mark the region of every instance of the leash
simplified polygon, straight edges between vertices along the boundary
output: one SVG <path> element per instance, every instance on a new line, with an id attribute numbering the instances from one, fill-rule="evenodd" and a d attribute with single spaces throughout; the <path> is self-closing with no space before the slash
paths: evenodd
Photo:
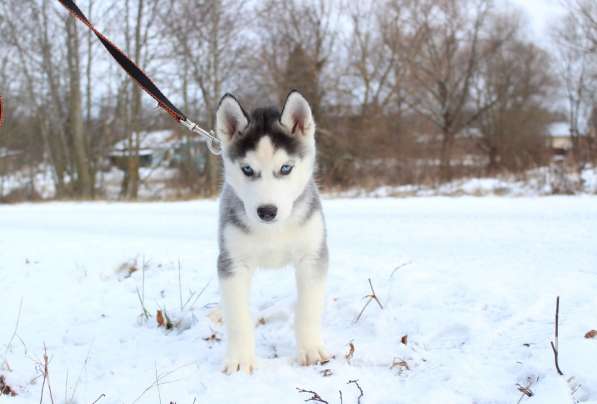
<path id="1" fill-rule="evenodd" d="M 92 31 L 115 60 L 142 89 L 157 101 L 159 107 L 163 109 L 174 119 L 189 130 L 206 138 L 206 144 L 211 153 L 219 156 L 222 152 L 222 146 L 220 141 L 216 136 L 213 130 L 209 131 L 203 129 L 194 122 L 189 119 L 177 108 L 168 99 L 145 73 L 122 51 L 116 46 L 92 24 L 78 7 L 73 0 L 58 0 L 71 14 L 84 24 Z M 1 115 L 1 104 L 0 106 L 0 117 Z"/>

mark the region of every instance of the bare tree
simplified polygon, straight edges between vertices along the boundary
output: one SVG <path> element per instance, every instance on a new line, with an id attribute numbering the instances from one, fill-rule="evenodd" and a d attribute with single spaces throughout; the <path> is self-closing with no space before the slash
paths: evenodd
<path id="1" fill-rule="evenodd" d="M 585 38 L 586 42 L 583 44 L 584 50 L 590 53 L 597 54 L 597 4 L 592 0 L 565 0 L 564 3 L 568 10 L 568 14 L 567 18 L 571 24 L 574 24 L 580 35 Z"/>
<path id="2" fill-rule="evenodd" d="M 280 104 L 291 88 L 298 88 L 309 99 L 318 124 L 319 176 L 325 187 L 374 186 L 386 183 L 428 183 L 484 170 L 491 175 L 502 170 L 520 171 L 544 161 L 545 142 L 541 135 L 553 116 L 544 102 L 554 95 L 551 57 L 521 37 L 514 15 L 504 15 L 492 0 L 389 0 L 354 3 L 341 0 L 182 0 L 178 1 L 140 0 L 111 1 L 80 0 L 81 9 L 141 67 L 192 117 L 207 128 L 213 127 L 218 100 L 226 92 L 235 92 L 249 105 Z M 88 198 L 101 195 L 109 178 L 107 151 L 116 141 L 126 141 L 128 153 L 118 164 L 126 171 L 121 190 L 122 197 L 135 199 L 146 178 L 140 178 L 140 148 L 143 131 L 174 126 L 163 114 L 149 112 L 156 106 L 106 54 L 91 32 L 82 28 L 53 0 L 26 0 L 18 2 L 0 2 L 0 70 L 9 120 L 4 126 L 0 144 L 27 154 L 17 168 L 19 177 L 28 176 L 22 196 L 35 198 L 37 173 L 51 174 L 58 198 Z M 563 0 L 570 12 L 555 34 L 560 91 L 564 92 L 566 115 L 573 137 L 575 159 L 583 164 L 597 157 L 597 54 L 596 37 L 597 3 L 592 0 Z M 176 180 L 168 185 L 206 195 L 216 194 L 220 182 L 219 159 L 193 144 Z M 460 156 L 489 161 L 486 166 L 455 165 Z M 208 164 L 201 166 L 197 153 L 203 153 Z M 184 132 L 190 145 L 192 134 Z"/>
<path id="3" fill-rule="evenodd" d="M 333 117 L 323 117 L 331 122 L 324 122 L 325 126 L 333 127 L 335 132 L 330 135 L 335 140 L 331 145 L 326 179 L 338 183 L 347 183 L 367 170 L 377 170 L 373 162 L 379 158 L 390 159 L 396 161 L 408 152 L 404 145 L 405 126 L 405 109 L 403 85 L 406 77 L 406 63 L 400 52 L 402 33 L 399 29 L 404 1 L 388 2 L 349 3 L 343 14 L 349 24 L 348 35 L 340 37 L 343 47 L 333 52 L 332 60 L 342 60 L 346 67 L 334 67 L 336 74 L 342 78 L 338 91 L 328 87 L 327 93 L 339 93 L 328 102 L 334 102 Z M 391 169 L 374 174 L 387 181 L 397 182 L 399 177 L 405 171 Z"/>
<path id="4" fill-rule="evenodd" d="M 492 2 L 488 0 L 424 0 L 409 2 L 407 14 L 409 18 L 405 19 L 403 29 L 408 35 L 400 51 L 409 58 L 408 93 L 408 102 L 413 109 L 436 126 L 441 135 L 440 162 L 440 178 L 448 181 L 452 176 L 451 161 L 456 135 L 475 121 L 483 113 L 497 101 L 489 100 L 483 105 L 471 105 L 471 94 L 473 81 L 480 68 L 482 59 L 491 58 L 511 33 L 505 32 L 503 38 L 493 42 L 491 46 L 485 46 L 483 31 L 489 20 Z"/>
<path id="5" fill-rule="evenodd" d="M 357 2 L 350 13 L 352 28 L 350 39 L 347 44 L 349 75 L 351 79 L 349 85 L 353 98 L 358 100 L 360 114 L 364 116 L 386 110 L 394 100 L 399 91 L 405 71 L 400 55 L 399 48 L 401 37 L 401 31 L 396 31 L 397 22 L 400 18 L 401 5 L 394 2 L 390 7 L 376 3 L 364 5 Z"/>
<path id="6" fill-rule="evenodd" d="M 11 62 L 13 70 L 12 76 L 21 88 L 18 92 L 21 98 L 20 109 L 24 121 L 34 135 L 25 136 L 32 141 L 31 147 L 34 151 L 38 145 L 44 146 L 39 156 L 51 167 L 56 189 L 56 197 L 78 197 L 89 198 L 93 196 L 94 186 L 93 160 L 89 152 L 88 132 L 84 128 L 82 97 L 83 99 L 80 33 L 74 19 L 68 16 L 58 3 L 47 0 L 27 0 L 29 1 L 1 5 L 0 13 L 6 17 L 3 21 L 3 44 L 12 54 Z M 37 159 L 30 159 L 31 171 L 36 163 Z M 58 46 L 62 42 L 66 46 Z"/>
<path id="7" fill-rule="evenodd" d="M 597 90 L 597 49 L 593 29 L 593 18 L 597 18 L 597 9 L 592 2 L 579 1 L 568 2 L 569 10 L 561 23 L 553 32 L 553 37 L 557 48 L 559 73 L 563 86 L 567 103 L 566 113 L 573 145 L 573 155 L 579 169 L 581 169 L 588 158 L 586 146 L 582 141 L 588 136 L 591 113 L 597 101 L 595 94 Z"/>
<path id="8" fill-rule="evenodd" d="M 198 114 L 208 128 L 215 127 L 215 113 L 218 101 L 225 91 L 232 91 L 237 87 L 247 53 L 246 41 L 242 40 L 247 28 L 240 21 L 239 16 L 244 15 L 248 12 L 245 0 L 235 0 L 193 1 L 189 0 L 175 1 L 171 0 L 169 9 L 163 13 L 162 20 L 163 26 L 171 40 L 170 52 L 175 58 L 182 71 L 182 88 L 183 100 L 188 113 Z M 219 160 L 204 148 L 204 152 L 207 160 L 205 180 L 201 190 L 207 195 L 215 195 L 219 190 Z M 199 96 L 195 97 L 196 92 Z"/>
<path id="9" fill-rule="evenodd" d="M 147 70 L 161 51 L 159 34 L 156 30 L 159 13 L 159 0 L 127 0 L 123 2 L 114 2 L 112 9 L 115 18 L 125 23 L 114 25 L 113 30 L 123 38 L 124 50 L 140 68 Z M 140 156 L 141 132 L 148 126 L 146 122 L 147 117 L 144 113 L 142 89 L 120 70 L 114 72 L 120 76 L 120 83 L 117 90 L 115 116 L 115 130 L 124 134 L 127 142 L 127 168 L 121 189 L 121 196 L 130 199 L 137 199 L 140 183 Z"/>
<path id="10" fill-rule="evenodd" d="M 41 0 L 14 4 L 2 3 L 2 14 L 6 17 L 4 21 L 5 33 L 4 37 L 5 43 L 14 52 L 18 65 L 17 73 L 22 81 L 23 92 L 26 96 L 25 105 L 32 117 L 31 122 L 35 122 L 35 129 L 41 136 L 46 147 L 51 164 L 58 197 L 69 194 L 65 178 L 70 171 L 69 154 L 64 125 L 65 117 L 60 82 L 62 78 L 58 61 L 63 58 L 60 47 L 56 48 L 50 40 L 51 37 L 60 37 L 61 30 L 50 12 L 48 0 Z"/>
<path id="11" fill-rule="evenodd" d="M 334 2 L 322 0 L 309 0 L 305 1 L 293 0 L 266 0 L 256 8 L 256 18 L 258 22 L 257 34 L 259 39 L 259 50 L 254 61 L 256 65 L 255 71 L 260 76 L 259 85 L 266 89 L 266 95 L 280 102 L 284 100 L 292 84 L 297 85 L 305 93 L 313 92 L 306 95 L 312 105 L 313 111 L 316 118 L 321 115 L 321 105 L 328 89 L 336 85 L 337 81 L 329 71 L 333 67 L 332 58 L 337 42 L 337 28 L 338 11 Z M 304 65 L 294 67 L 309 74 L 301 82 L 295 81 L 300 74 L 293 74 L 289 67 L 289 61 L 293 53 L 295 58 L 298 51 L 303 53 L 302 57 Z M 294 83 L 288 83 L 289 76 L 296 78 Z"/>
<path id="12" fill-rule="evenodd" d="M 494 102 L 478 119 L 480 134 L 479 145 L 482 151 L 487 157 L 486 175 L 496 175 L 503 167 L 514 171 L 526 169 L 532 164 L 543 163 L 543 153 L 544 135 L 551 116 L 547 109 L 547 102 L 554 99 L 555 85 L 548 54 L 534 45 L 517 39 L 505 44 L 497 53 L 495 57 L 484 62 L 475 83 L 473 95 L 478 108 Z M 516 20 L 509 15 L 502 23 L 509 24 Z M 499 32 L 503 32 L 503 24 L 499 24 L 494 28 Z"/>
<path id="13" fill-rule="evenodd" d="M 318 134 L 320 166 L 320 172 L 323 177 L 334 171 L 334 167 L 343 151 L 337 135 L 331 131 L 334 122 L 326 117 L 326 98 L 338 89 L 344 67 L 339 63 L 336 52 L 338 43 L 339 8 L 337 2 L 329 0 L 265 0 L 257 5 L 255 13 L 256 31 L 258 46 L 251 61 L 251 69 L 254 83 L 253 98 L 263 103 L 265 99 L 270 103 L 281 104 L 291 89 L 297 89 L 303 93 L 310 102 L 314 116 L 318 124 Z"/>

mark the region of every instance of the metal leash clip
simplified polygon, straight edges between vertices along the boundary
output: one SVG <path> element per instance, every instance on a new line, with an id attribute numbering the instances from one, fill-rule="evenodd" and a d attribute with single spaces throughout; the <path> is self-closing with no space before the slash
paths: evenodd
<path id="1" fill-rule="evenodd" d="M 191 131 L 200 135 L 206 138 L 206 143 L 209 150 L 212 154 L 217 155 L 222 155 L 222 145 L 220 140 L 216 136 L 214 131 L 212 130 L 208 132 L 200 127 L 195 123 L 187 119 L 179 122 L 184 126 Z"/>

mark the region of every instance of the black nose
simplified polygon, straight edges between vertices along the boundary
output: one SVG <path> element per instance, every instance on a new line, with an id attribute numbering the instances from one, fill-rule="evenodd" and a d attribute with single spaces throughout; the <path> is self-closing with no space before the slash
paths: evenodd
<path id="1" fill-rule="evenodd" d="M 277 207 L 273 205 L 264 205 L 259 207 L 258 206 L 257 212 L 260 219 L 266 222 L 270 222 L 271 221 L 276 217 L 277 213 Z"/>

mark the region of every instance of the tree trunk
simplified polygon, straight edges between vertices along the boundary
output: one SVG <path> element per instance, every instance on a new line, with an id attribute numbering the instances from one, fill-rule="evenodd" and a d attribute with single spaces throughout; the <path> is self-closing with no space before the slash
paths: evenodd
<path id="1" fill-rule="evenodd" d="M 93 52 L 93 44 L 94 36 L 91 30 L 87 30 L 87 49 L 88 53 L 87 55 L 86 78 L 86 118 L 88 129 L 91 124 L 92 106 L 92 92 L 93 88 L 92 83 Z M 87 14 L 88 18 L 93 21 L 93 17 L 92 14 L 94 2 L 93 0 L 89 0 L 89 6 Z"/>
<path id="2" fill-rule="evenodd" d="M 67 41 L 67 53 L 69 84 L 69 92 L 68 127 L 72 140 L 74 157 L 77 176 L 77 192 L 79 197 L 86 199 L 92 198 L 93 194 L 93 183 L 89 167 L 89 160 L 86 145 L 83 121 L 80 64 L 78 35 L 76 22 L 73 16 L 69 16 L 66 21 Z"/>
<path id="3" fill-rule="evenodd" d="M 139 156 L 140 148 L 141 114 L 141 89 L 139 85 L 134 85 L 132 91 L 131 121 L 132 127 L 132 131 L 129 135 L 128 181 L 127 197 L 130 199 L 137 199 L 140 180 L 139 170 L 140 166 L 140 160 Z M 144 0 L 138 0 L 138 6 L 135 27 L 134 52 L 135 62 L 139 67 L 141 64 L 142 36 L 142 27 L 144 8 Z"/>
<path id="4" fill-rule="evenodd" d="M 219 46 L 221 1 L 214 1 L 211 10 L 211 16 L 213 27 L 210 36 L 210 47 L 211 49 L 210 56 L 212 60 L 213 71 L 212 86 L 213 86 L 212 93 L 214 102 L 221 94 L 221 84 L 220 69 Z M 219 190 L 220 176 L 220 160 L 218 156 L 214 155 L 207 150 L 206 173 L 206 192 L 209 197 L 217 194 Z M 215 128 L 215 101 L 211 106 L 207 105 L 211 110 L 208 111 L 209 121 L 209 128 Z"/>
<path id="5" fill-rule="evenodd" d="M 498 149 L 496 146 L 492 145 L 490 147 L 489 145 L 488 156 L 488 163 L 486 171 L 486 175 L 490 176 L 494 176 L 497 172 L 499 163 L 498 162 Z"/>
<path id="6" fill-rule="evenodd" d="M 64 179 L 68 173 L 72 175 L 71 156 L 66 137 L 65 128 L 63 123 L 66 117 L 64 110 L 60 93 L 60 84 L 54 68 L 54 61 L 52 57 L 52 43 L 49 37 L 50 35 L 48 31 L 49 21 L 48 3 L 43 1 L 41 10 L 42 26 L 42 32 L 39 38 L 43 64 L 43 73 L 47 80 L 51 104 L 50 111 L 42 111 L 46 118 L 49 134 L 48 138 L 55 168 L 58 184 L 56 197 L 63 197 L 70 193 Z"/>
<path id="7" fill-rule="evenodd" d="M 212 196 L 217 195 L 219 191 L 220 181 L 220 157 L 211 153 L 206 146 L 206 164 L 205 168 L 206 181 L 206 185 L 204 193 L 207 196 Z M 215 111 L 209 111 L 209 127 L 214 129 L 215 125 Z"/>
<path id="8" fill-rule="evenodd" d="M 445 182 L 452 180 L 452 172 L 451 163 L 452 153 L 454 141 L 454 135 L 449 128 L 444 127 L 442 130 L 442 140 L 440 154 L 440 180 Z"/>

